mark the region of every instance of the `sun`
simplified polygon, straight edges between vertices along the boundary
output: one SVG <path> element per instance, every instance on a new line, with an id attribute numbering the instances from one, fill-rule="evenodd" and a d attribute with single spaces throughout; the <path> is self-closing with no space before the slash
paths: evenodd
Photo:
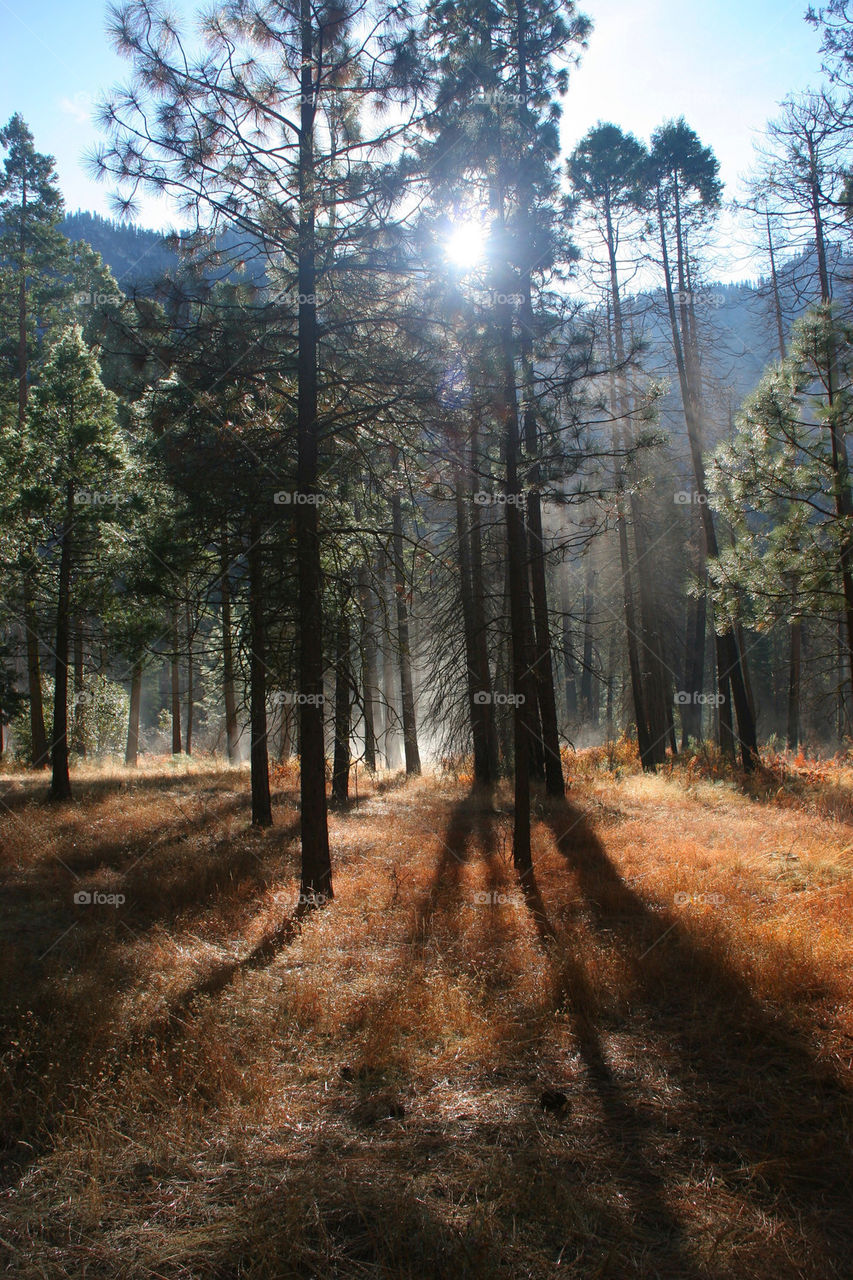
<path id="1" fill-rule="evenodd" d="M 468 269 L 474 268 L 483 260 L 484 252 L 485 228 L 480 222 L 467 221 L 455 224 L 445 240 L 445 252 L 448 260 L 458 267 Z"/>

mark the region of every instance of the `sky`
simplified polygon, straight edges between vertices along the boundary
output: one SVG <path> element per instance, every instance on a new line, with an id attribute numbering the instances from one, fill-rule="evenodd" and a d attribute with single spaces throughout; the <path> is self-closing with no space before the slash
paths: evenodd
<path id="1" fill-rule="evenodd" d="M 579 6 L 595 23 L 581 67 L 575 71 L 564 107 L 563 139 L 567 150 L 598 120 L 611 121 L 645 139 L 662 120 L 682 114 L 718 156 L 728 195 L 735 196 L 738 179 L 749 167 L 753 142 L 783 97 L 819 82 L 819 35 L 802 20 L 807 0 L 591 0 Z M 90 117 L 100 94 L 126 77 L 126 64 L 113 52 L 106 34 L 106 0 L 0 0 L 0 123 L 20 111 L 34 133 L 38 149 L 55 156 L 67 208 L 109 213 L 109 190 L 88 174 L 84 158 L 100 139 Z M 139 220 L 145 226 L 167 226 L 173 219 L 166 203 L 146 199 Z M 171 0 L 171 11 L 187 15 L 210 6 L 200 0 Z"/>

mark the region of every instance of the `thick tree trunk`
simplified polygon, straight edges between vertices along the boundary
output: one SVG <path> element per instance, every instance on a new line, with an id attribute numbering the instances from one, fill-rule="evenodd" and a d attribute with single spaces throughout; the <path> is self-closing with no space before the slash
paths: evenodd
<path id="1" fill-rule="evenodd" d="M 524 884 L 532 873 L 532 857 L 530 831 L 530 730 L 529 711 L 535 697 L 535 687 L 530 676 L 525 619 L 529 603 L 526 567 L 527 549 L 521 506 L 509 501 L 506 510 L 507 551 L 510 595 L 510 616 L 514 704 L 513 725 L 514 787 L 513 856 L 516 869 Z M 517 409 L 511 351 L 504 344 L 506 419 L 505 429 L 506 493 L 508 498 L 520 497 L 521 493 L 517 469 L 518 447 Z"/>
<path id="2" fill-rule="evenodd" d="M 250 751 L 252 818 L 253 825 L 267 827 L 272 825 L 268 756 L 266 690 L 266 634 L 261 524 L 253 518 L 250 529 L 250 544 L 247 557 L 249 578 L 251 646 L 250 665 L 250 711 L 251 733 Z"/>
<path id="3" fill-rule="evenodd" d="M 59 802 L 72 799 L 69 769 L 68 727 L 68 683 L 70 632 L 70 599 L 73 527 L 74 519 L 74 494 L 73 483 L 68 481 L 66 496 L 66 508 L 61 540 L 55 647 L 54 715 L 51 749 L 52 773 L 50 798 Z"/>
<path id="4" fill-rule="evenodd" d="M 238 730 L 236 702 L 232 626 L 232 611 L 230 581 L 230 568 L 227 533 L 223 531 L 220 550 L 220 583 L 222 606 L 223 686 L 225 713 L 226 751 L 229 762 L 236 762 L 238 755 Z"/>
<path id="5" fill-rule="evenodd" d="M 301 500 L 295 511 L 297 544 L 299 671 L 301 700 L 299 708 L 301 849 L 301 901 L 318 904 L 333 896 L 327 813 L 324 723 L 322 573 L 318 508 L 318 355 L 317 350 L 315 230 L 316 199 L 314 135 L 317 88 L 314 82 L 315 59 L 312 0 L 300 0 L 301 71 L 298 189 L 299 207 L 298 253 L 297 448 L 297 481 Z"/>
<path id="6" fill-rule="evenodd" d="M 131 682 L 128 729 L 125 759 L 125 764 L 130 767 L 137 767 L 138 759 L 140 716 L 143 668 L 143 660 L 141 656 L 133 665 Z"/>

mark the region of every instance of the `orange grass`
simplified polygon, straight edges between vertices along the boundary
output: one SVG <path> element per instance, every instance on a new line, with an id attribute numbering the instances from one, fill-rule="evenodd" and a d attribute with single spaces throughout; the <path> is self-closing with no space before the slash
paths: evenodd
<path id="1" fill-rule="evenodd" d="M 80 771 L 76 806 L 44 807 L 41 783 L 17 774 L 0 781 L 4 931 L 0 955 L 7 1041 L 2 1067 L 4 1152 L 0 1256 L 12 1276 L 264 1280 L 289 1277 L 683 1277 L 829 1280 L 850 1275 L 853 1240 L 850 1149 L 852 828 L 843 809 L 821 811 L 817 797 L 850 789 L 845 767 L 799 782 L 796 805 L 772 791 L 746 796 L 736 779 L 638 774 L 624 745 L 611 757 L 579 753 L 568 803 L 536 802 L 534 834 L 535 881 L 522 894 L 512 867 L 510 795 L 478 795 L 450 776 L 360 782 L 360 804 L 331 817 L 336 900 L 293 922 L 299 878 L 294 772 L 277 775 L 272 831 L 250 829 L 246 771 L 152 766 L 144 773 Z M 123 905 L 74 904 L 75 891 L 125 896 Z M 565 1095 L 565 1105 L 542 1109 L 546 1090 Z"/>

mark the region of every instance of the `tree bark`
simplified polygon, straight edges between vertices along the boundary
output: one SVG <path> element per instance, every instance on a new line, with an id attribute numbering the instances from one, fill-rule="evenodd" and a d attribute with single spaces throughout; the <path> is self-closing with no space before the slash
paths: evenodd
<path id="1" fill-rule="evenodd" d="M 252 816 L 253 825 L 267 827 L 272 825 L 268 756 L 266 695 L 266 637 L 262 545 L 262 530 L 259 520 L 253 518 L 250 527 L 250 544 L 247 557 L 249 578 L 251 647 L 250 664 L 250 714 L 251 730 L 250 753 Z"/>
<path id="2" fill-rule="evenodd" d="M 689 307 L 684 283 L 680 213 L 676 188 L 676 224 L 678 239 L 678 272 L 681 295 L 681 331 L 679 327 L 673 293 L 661 192 L 658 186 L 656 197 L 664 279 L 673 345 L 680 386 L 707 556 L 715 560 L 718 555 L 718 546 L 711 509 L 709 505 L 702 449 L 699 377 L 695 364 L 694 342 L 682 343 L 681 334 L 690 335 Z M 721 691 L 730 685 L 737 714 L 738 730 L 744 770 L 753 771 L 758 753 L 756 732 L 745 684 L 741 656 L 734 633 L 727 631 L 719 636 L 716 648 L 718 663 L 718 678 Z"/>
<path id="3" fill-rule="evenodd" d="M 72 481 L 68 481 L 66 488 L 66 508 L 60 542 L 61 546 L 56 624 L 53 734 L 51 746 L 52 776 L 49 797 L 57 801 L 66 801 L 72 798 L 69 768 L 68 723 L 68 676 L 69 662 L 72 546 L 74 515 L 74 489 Z"/>
<path id="4" fill-rule="evenodd" d="M 802 620 L 796 617 L 790 626 L 790 651 L 787 714 L 787 725 L 786 742 L 788 750 L 797 751 L 800 741 L 800 701 L 802 646 Z"/>
<path id="5" fill-rule="evenodd" d="M 369 579 L 367 567 L 363 565 L 359 575 L 359 598 L 361 606 L 361 641 L 360 645 L 362 681 L 364 755 L 366 768 L 373 774 L 376 770 L 376 722 L 375 711 L 378 676 L 377 663 L 376 621 L 372 588 Z"/>
<path id="6" fill-rule="evenodd" d="M 139 732 L 143 668 L 143 660 L 141 656 L 133 665 L 131 682 L 128 729 L 125 759 L 125 764 L 130 767 L 136 768 L 138 764 Z"/>
<path id="7" fill-rule="evenodd" d="M 585 717 L 594 727 L 599 725 L 599 695 L 598 680 L 593 671 L 593 624 L 595 605 L 595 586 L 596 572 L 593 566 L 590 549 L 586 548 L 585 555 L 586 562 L 584 600 L 583 667 L 581 678 L 581 699 Z"/>
<path id="8" fill-rule="evenodd" d="M 406 773 L 410 775 L 420 775 L 421 767 L 417 737 L 416 716 L 410 646 L 410 634 L 403 553 L 403 529 L 400 493 L 395 491 L 392 497 L 392 512 L 394 555 L 394 585 L 396 601 L 398 656 L 400 672 L 401 702 Z"/>
<path id="9" fill-rule="evenodd" d="M 477 642 L 473 595 L 470 536 L 466 504 L 467 495 L 461 475 L 457 475 L 455 492 L 458 554 L 460 578 L 460 598 L 465 648 L 469 714 L 473 751 L 475 785 L 490 786 L 497 780 L 493 771 L 489 740 L 489 721 L 493 715 L 493 692 L 488 662 L 482 667 L 480 648 Z"/>
<path id="10" fill-rule="evenodd" d="M 187 584 L 187 596 L 185 608 L 187 655 L 187 687 L 186 728 L 185 749 L 187 756 L 191 756 L 192 752 L 193 723 L 194 713 L 194 672 L 193 633 L 189 595 L 189 588 Z"/>
<path id="11" fill-rule="evenodd" d="M 227 758 L 231 763 L 236 762 L 238 755 L 238 729 L 236 703 L 232 627 L 232 611 L 230 581 L 230 568 L 227 533 L 223 529 L 220 551 L 220 584 L 222 607 L 223 683 L 223 692 L 225 711 L 226 748 Z"/>
<path id="12" fill-rule="evenodd" d="M 179 639 L 178 614 L 176 606 L 172 612 L 172 651 L 170 659 L 171 689 L 172 747 L 173 756 L 180 755 L 182 750 L 181 729 L 180 681 L 179 657 L 180 653 Z"/>
<path id="13" fill-rule="evenodd" d="M 78 618 L 74 630 L 74 668 L 73 687 L 74 693 L 71 738 L 71 750 L 82 758 L 86 757 L 86 718 L 85 714 L 83 648 L 82 619 Z"/>
<path id="14" fill-rule="evenodd" d="M 303 901 L 319 903 L 333 896 L 327 813 L 324 720 L 322 575 L 318 510 L 318 344 L 316 310 L 316 198 L 314 139 L 316 100 L 314 38 L 312 0 L 299 0 L 301 52 L 298 188 L 299 210 L 298 249 L 297 450 L 297 478 L 300 501 L 296 508 L 300 693 L 299 720 L 302 867 L 301 890 Z"/>
<path id="15" fill-rule="evenodd" d="M 334 736 L 334 745 L 332 779 L 332 799 L 337 806 L 345 807 L 349 799 L 349 782 L 351 763 L 350 737 L 351 733 L 351 686 L 350 653 L 351 640 L 348 613 L 348 589 L 340 601 L 336 642 Z"/>
<path id="16" fill-rule="evenodd" d="M 41 679 L 41 673 L 36 612 L 28 577 L 25 573 L 23 586 L 24 608 L 24 623 L 26 639 L 26 649 L 32 756 L 33 767 L 37 769 L 45 769 L 50 761 L 50 756 L 45 725 Z"/>

